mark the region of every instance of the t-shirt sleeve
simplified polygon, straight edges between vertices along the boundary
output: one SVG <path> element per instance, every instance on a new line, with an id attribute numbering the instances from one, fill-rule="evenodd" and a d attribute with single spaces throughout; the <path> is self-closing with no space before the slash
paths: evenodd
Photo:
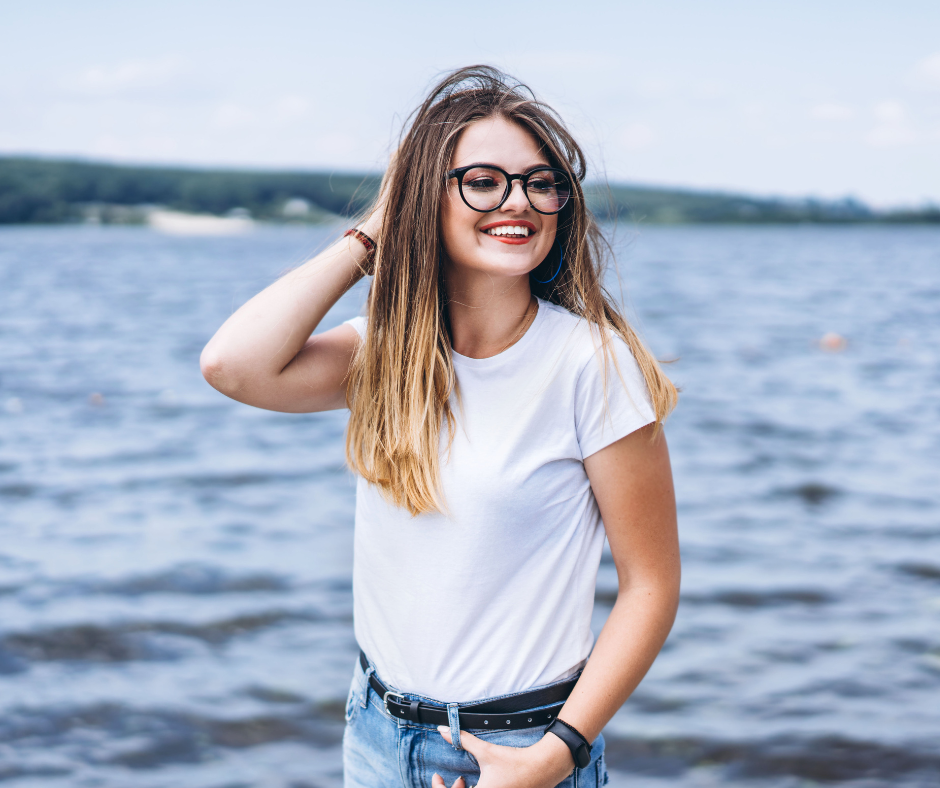
<path id="1" fill-rule="evenodd" d="M 344 324 L 350 324 L 357 332 L 362 340 L 365 338 L 367 323 L 367 318 L 364 316 L 357 316 L 348 320 L 344 321 Z"/>
<path id="2" fill-rule="evenodd" d="M 607 356 L 605 382 L 604 355 L 600 350 L 593 354 L 581 372 L 576 385 L 575 400 L 575 420 L 582 460 L 638 429 L 655 421 L 655 416 L 645 379 L 630 349 L 621 338 L 611 336 L 611 351 L 617 362 L 617 367 L 612 362 L 611 355 Z"/>

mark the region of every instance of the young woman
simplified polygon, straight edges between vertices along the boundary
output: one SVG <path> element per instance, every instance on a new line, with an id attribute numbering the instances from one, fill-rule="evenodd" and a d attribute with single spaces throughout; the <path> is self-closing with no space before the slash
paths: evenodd
<path id="1" fill-rule="evenodd" d="M 585 157 L 557 116 L 523 87 L 490 67 L 471 67 L 447 76 L 413 115 L 384 179 L 379 200 L 357 229 L 256 296 L 229 318 L 203 351 L 202 370 L 213 387 L 244 403 L 278 411 L 305 412 L 350 407 L 346 456 L 358 475 L 354 576 L 355 634 L 362 649 L 347 702 L 344 760 L 346 786 L 523 788 L 604 784 L 602 728 L 641 681 L 672 628 L 679 593 L 679 557 L 672 477 L 661 423 L 675 404 L 676 391 L 602 288 L 605 243 L 584 204 Z M 594 585 L 606 533 L 619 578 L 618 600 L 595 644 L 590 628 Z M 366 316 L 311 337 L 332 304 L 365 273 L 373 275 Z"/>

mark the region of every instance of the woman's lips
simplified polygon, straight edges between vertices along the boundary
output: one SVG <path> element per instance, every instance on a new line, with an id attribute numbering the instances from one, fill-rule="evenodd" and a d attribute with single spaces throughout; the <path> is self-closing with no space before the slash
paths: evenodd
<path id="1" fill-rule="evenodd" d="M 491 236 L 485 233 L 483 234 L 488 237 L 506 244 L 517 245 L 525 244 L 531 241 L 534 237 L 534 235 L 530 235 L 526 237 L 495 236 Z"/>
<path id="2" fill-rule="evenodd" d="M 533 238 L 537 231 L 535 225 L 529 221 L 521 220 L 500 220 L 502 221 L 492 222 L 480 228 L 480 230 L 483 234 L 502 242 L 513 245 L 518 245 L 527 243 Z M 498 227 L 511 227 L 524 228 L 528 231 L 528 235 L 496 235 L 486 232 Z"/>

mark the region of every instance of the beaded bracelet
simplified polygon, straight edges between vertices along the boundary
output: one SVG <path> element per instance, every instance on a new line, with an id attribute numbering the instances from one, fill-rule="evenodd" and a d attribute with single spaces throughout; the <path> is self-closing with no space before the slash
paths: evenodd
<path id="1" fill-rule="evenodd" d="M 373 255 L 376 251 L 377 245 L 374 240 L 364 233 L 356 228 L 348 229 L 344 234 L 344 237 L 352 236 L 364 246 L 369 256 Z"/>

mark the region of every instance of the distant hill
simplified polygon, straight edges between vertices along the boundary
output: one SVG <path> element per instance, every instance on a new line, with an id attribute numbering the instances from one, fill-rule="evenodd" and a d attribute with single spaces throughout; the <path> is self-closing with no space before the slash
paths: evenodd
<path id="1" fill-rule="evenodd" d="M 129 223 L 146 221 L 148 209 L 157 206 L 179 211 L 220 215 L 248 215 L 259 220 L 316 222 L 357 213 L 373 199 L 381 177 L 376 174 L 235 170 L 120 165 L 23 157 L 0 157 L 0 224 L 82 222 Z M 906 211 L 876 211 L 853 199 L 837 201 L 772 199 L 737 194 L 611 184 L 610 188 L 592 184 L 586 190 L 590 207 L 603 219 L 619 218 L 646 224 L 713 223 L 940 223 L 940 207 Z"/>
<path id="2" fill-rule="evenodd" d="M 180 211 L 221 215 L 240 209 L 257 219 L 296 219 L 319 220 L 337 215 L 350 215 L 365 207 L 375 194 L 380 178 L 375 175 L 342 173 L 221 170 L 118 165 L 33 158 L 0 158 L 0 223 L 50 223 L 82 221 L 91 218 L 120 222 L 133 221 L 141 213 L 119 209 L 143 206 L 160 206 Z"/>
<path id="3" fill-rule="evenodd" d="M 607 216 L 627 217 L 640 223 L 655 224 L 716 223 L 850 223 L 884 221 L 888 216 L 876 212 L 857 200 L 824 201 L 811 199 L 793 200 L 761 198 L 739 194 L 619 185 L 613 184 L 609 188 L 609 195 L 599 188 L 594 195 L 596 213 Z M 940 220 L 940 210 L 934 220 Z"/>

